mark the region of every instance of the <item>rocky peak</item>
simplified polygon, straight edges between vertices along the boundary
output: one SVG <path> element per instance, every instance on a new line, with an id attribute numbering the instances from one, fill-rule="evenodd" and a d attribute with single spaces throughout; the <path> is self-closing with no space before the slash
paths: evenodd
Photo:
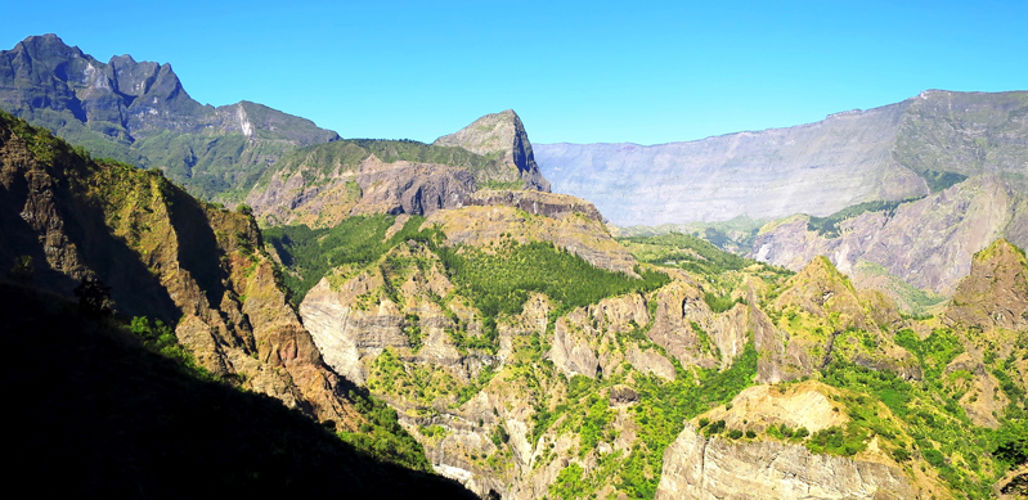
<path id="1" fill-rule="evenodd" d="M 549 182 L 543 178 L 535 161 L 533 150 L 520 117 L 511 109 L 502 112 L 486 115 L 459 131 L 439 138 L 434 143 L 435 145 L 456 146 L 484 156 L 501 155 L 508 167 L 514 168 L 523 181 L 524 188 L 549 191 Z"/>
<path id="2" fill-rule="evenodd" d="M 998 327 L 1014 330 L 1028 329 L 1028 262 L 1023 251 L 1005 239 L 999 239 L 975 255 L 972 261 L 970 274 L 960 282 L 945 316 L 949 321 L 978 326 L 987 329 Z"/>
<path id="3" fill-rule="evenodd" d="M 47 60 L 56 57 L 66 58 L 79 57 L 83 57 L 83 53 L 78 47 L 68 46 L 57 35 L 52 33 L 36 36 L 30 36 L 17 44 L 12 52 L 23 54 L 33 59 Z"/>

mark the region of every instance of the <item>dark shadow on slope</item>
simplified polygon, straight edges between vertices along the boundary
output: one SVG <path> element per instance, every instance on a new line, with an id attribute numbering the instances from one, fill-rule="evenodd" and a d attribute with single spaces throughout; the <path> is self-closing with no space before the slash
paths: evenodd
<path id="1" fill-rule="evenodd" d="M 174 185 L 169 191 L 168 208 L 172 225 L 177 235 L 179 252 L 178 257 L 181 267 L 189 271 L 204 292 L 211 306 L 216 308 L 220 303 L 225 290 L 223 280 L 227 279 L 227 275 L 220 265 L 220 257 L 225 254 L 219 245 L 205 213 L 199 202 Z"/>
<path id="2" fill-rule="evenodd" d="M 354 450 L 317 424 L 269 397 L 240 391 L 219 383 L 198 379 L 171 360 L 146 350 L 132 335 L 112 324 L 80 317 L 74 305 L 50 294 L 0 281 L 0 313 L 8 321 L 0 336 L 10 357 L 0 367 L 0 381 L 13 405 L 7 410 L 10 431 L 3 448 L 14 464 L 5 469 L 8 479 L 22 485 L 35 496 L 185 498 L 197 496 L 235 498 L 247 496 L 293 498 L 316 494 L 320 498 L 475 498 L 451 480 L 376 461 Z"/>

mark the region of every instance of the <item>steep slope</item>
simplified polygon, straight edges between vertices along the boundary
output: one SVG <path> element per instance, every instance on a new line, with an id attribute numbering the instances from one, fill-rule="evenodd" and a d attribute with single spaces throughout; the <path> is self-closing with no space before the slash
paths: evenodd
<path id="1" fill-rule="evenodd" d="M 316 494 L 320 495 L 395 498 L 425 497 L 474 498 L 470 493 L 445 479 L 378 460 L 353 449 L 317 423 L 283 407 L 278 401 L 206 379 L 149 350 L 139 340 L 110 320 L 83 315 L 77 305 L 60 297 L 0 280 L 0 312 L 6 319 L 1 339 L 12 356 L 0 371 L 0 382 L 21 407 L 7 418 L 19 430 L 6 438 L 5 449 L 21 458 L 8 466 L 7 474 L 32 483 L 33 493 L 46 496 L 179 498 L 193 496 L 202 491 L 204 495 L 249 496 Z M 60 480 L 54 478 L 54 466 L 61 466 Z"/>
<path id="2" fill-rule="evenodd" d="M 795 275 L 732 256 L 684 238 L 633 239 L 629 249 L 654 262 L 669 262 L 687 270 L 636 268 L 644 280 L 610 274 L 574 256 L 531 240 L 566 219 L 596 220 L 541 193 L 482 191 L 469 198 L 496 204 L 440 210 L 430 216 L 349 222 L 352 238 L 328 231 L 307 236 L 295 229 L 269 238 L 290 270 L 329 269 L 303 298 L 299 312 L 328 363 L 397 408 L 402 424 L 422 443 L 435 469 L 482 494 L 493 492 L 511 498 L 678 495 L 689 490 L 730 497 L 774 490 L 790 498 L 804 491 L 827 496 L 985 496 L 1017 459 L 1018 430 L 1019 412 L 1004 408 L 1023 384 L 1017 362 L 1022 348 L 999 351 L 995 359 L 960 321 L 945 329 L 937 319 L 906 321 L 881 293 L 858 289 L 825 258 L 816 258 Z M 309 258 L 327 250 L 327 268 Z M 697 477 L 696 463 L 709 467 Z M 741 477 L 740 469 L 760 472 Z"/>
<path id="3" fill-rule="evenodd" d="M 981 251 L 975 254 L 970 274 L 961 281 L 944 316 L 955 324 L 973 326 L 984 329 L 999 328 L 1015 331 L 1028 331 L 1028 264 L 1023 251 L 1006 240 L 1000 239 Z"/>
<path id="4" fill-rule="evenodd" d="M 744 497 L 777 498 L 931 498 L 943 490 L 934 476 L 904 471 L 904 465 L 883 450 L 886 446 L 883 438 L 876 439 L 874 448 L 864 450 L 852 459 L 826 454 L 815 453 L 796 440 L 782 436 L 758 438 L 779 432 L 783 428 L 815 433 L 847 425 L 853 420 L 844 401 L 855 398 L 855 394 L 814 382 L 805 382 L 791 387 L 756 386 L 745 390 L 734 399 L 729 409 L 718 408 L 700 417 L 687 426 L 666 452 L 657 498 L 739 498 Z M 734 438 L 715 432 L 701 433 L 710 421 L 734 430 L 745 429 L 751 437 L 747 439 Z M 890 426 L 899 427 L 897 420 L 884 405 L 879 409 Z"/>
<path id="5" fill-rule="evenodd" d="M 1028 157 L 1028 92 L 964 93 L 932 90 L 902 102 L 874 109 L 833 114 L 820 122 L 787 128 L 732 134 L 695 141 L 649 146 L 629 144 L 536 144 L 535 153 L 543 171 L 556 190 L 589 199 L 617 225 L 652 225 L 693 221 L 723 221 L 738 216 L 774 218 L 800 213 L 824 216 L 862 202 L 878 200 L 900 200 L 932 193 L 970 176 L 996 172 L 1021 190 L 1025 185 L 1024 158 Z"/>
<path id="6" fill-rule="evenodd" d="M 198 103 L 188 95 L 169 64 L 137 62 L 127 55 L 113 57 L 106 65 L 75 47 L 68 47 L 57 35 L 30 36 L 10 50 L 0 52 L 0 108 L 53 131 L 62 137 L 96 154 L 147 167 L 160 168 L 171 179 L 186 186 L 190 191 L 207 198 L 222 195 L 240 197 L 272 162 L 298 146 L 327 142 L 338 138 L 336 133 L 318 128 L 310 121 L 247 101 L 217 108 Z"/>
<path id="7" fill-rule="evenodd" d="M 247 202 L 254 210 L 260 220 L 268 225 L 303 224 L 314 227 L 333 227 L 348 216 L 378 213 L 428 215 L 438 210 L 459 207 L 472 202 L 469 196 L 478 189 L 491 188 L 549 191 L 549 184 L 539 173 L 524 126 L 512 110 L 483 117 L 455 134 L 443 137 L 430 145 L 414 141 L 363 140 L 345 140 L 303 149 L 284 158 L 261 177 L 247 197 Z"/>
<path id="8" fill-rule="evenodd" d="M 821 219 L 799 216 L 766 225 L 754 241 L 751 257 L 795 270 L 817 255 L 826 255 L 844 272 L 852 274 L 859 286 L 877 288 L 904 302 L 904 308 L 917 310 L 932 303 L 930 297 L 913 290 L 911 286 L 944 296 L 952 295 L 958 281 L 970 272 L 972 255 L 1002 235 L 1021 245 L 1028 244 L 1028 205 L 1020 191 L 998 175 L 987 174 L 977 176 L 922 199 L 874 211 L 858 212 L 850 216 Z M 824 220 L 833 220 L 829 226 Z"/>
<path id="9" fill-rule="evenodd" d="M 22 282 L 64 295 L 91 290 L 100 309 L 108 286 L 110 304 L 120 315 L 152 317 L 175 327 L 175 336 L 201 366 L 217 376 L 236 380 L 243 389 L 265 394 L 341 432 L 356 431 L 363 426 L 381 432 L 386 448 L 399 452 L 396 459 L 427 468 L 419 447 L 394 434 L 354 406 L 364 399 L 347 391 L 353 386 L 326 366 L 310 336 L 286 301 L 252 218 L 197 201 L 154 171 L 143 171 L 129 165 L 93 160 L 47 133 L 5 113 L 0 113 L 0 233 L 0 269 L 7 269 Z"/>
<path id="10" fill-rule="evenodd" d="M 504 168 L 500 168 L 490 173 L 490 184 L 484 187 L 509 187 L 550 191 L 550 185 L 540 172 L 535 160 L 533 149 L 520 117 L 512 110 L 506 110 L 499 113 L 485 115 L 458 132 L 438 138 L 433 144 L 447 146 L 457 146 L 487 157 L 500 156 Z"/>

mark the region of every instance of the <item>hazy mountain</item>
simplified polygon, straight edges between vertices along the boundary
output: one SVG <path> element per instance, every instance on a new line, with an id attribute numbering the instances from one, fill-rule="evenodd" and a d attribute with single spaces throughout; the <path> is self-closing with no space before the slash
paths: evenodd
<path id="1" fill-rule="evenodd" d="M 189 96 L 170 64 L 136 61 L 129 55 L 112 57 L 108 63 L 101 62 L 77 48 L 68 46 L 55 34 L 28 37 L 10 50 L 0 52 L 0 108 L 42 126 L 99 156 L 110 157 L 144 167 L 160 168 L 171 179 L 185 186 L 192 192 L 208 199 L 219 195 L 238 198 L 277 158 L 299 146 L 326 142 L 339 138 L 334 132 L 318 128 L 310 121 L 247 101 L 220 107 L 200 104 Z"/>
<path id="2" fill-rule="evenodd" d="M 1023 191 L 999 175 L 983 173 L 944 190 L 914 201 L 896 204 L 873 204 L 851 208 L 826 218 L 799 215 L 765 225 L 755 238 L 750 255 L 756 259 L 797 270 L 816 255 L 826 255 L 843 271 L 852 274 L 860 286 L 880 289 L 900 300 L 907 309 L 918 310 L 929 306 L 952 294 L 957 284 L 971 270 L 971 256 L 998 238 L 1006 238 L 1021 246 L 1028 245 L 1028 204 Z M 933 299 L 916 289 L 926 290 L 941 297 Z"/>
<path id="3" fill-rule="evenodd" d="M 995 172 L 1023 191 L 1028 181 L 1028 92 L 976 93 L 928 91 L 906 101 L 864 111 L 850 111 L 832 115 L 820 122 L 786 128 L 731 134 L 694 141 L 648 146 L 629 144 L 536 144 L 536 159 L 555 190 L 590 199 L 615 224 L 624 226 L 726 220 L 739 216 L 761 219 L 784 217 L 798 213 L 825 216 L 857 203 L 879 200 L 902 200 L 938 191 L 968 176 Z"/>

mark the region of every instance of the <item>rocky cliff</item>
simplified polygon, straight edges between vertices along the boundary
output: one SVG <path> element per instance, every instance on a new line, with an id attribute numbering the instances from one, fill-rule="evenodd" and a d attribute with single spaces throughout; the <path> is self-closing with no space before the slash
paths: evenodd
<path id="1" fill-rule="evenodd" d="M 37 494 L 66 497 L 187 497 L 195 495 L 200 484 L 205 494 L 222 496 L 317 495 L 400 498 L 415 496 L 438 498 L 476 498 L 457 484 L 434 475 L 385 462 L 353 448 L 314 421 L 268 397 L 212 380 L 210 375 L 158 353 L 152 323 L 123 327 L 116 321 L 84 313 L 74 301 L 0 278 L 0 313 L 7 319 L 1 337 L 14 356 L 0 372 L 0 383 L 24 406 L 7 419 L 19 430 L 5 441 L 6 449 L 22 458 L 7 471 L 35 484 Z M 55 462 L 67 467 L 59 481 L 52 479 Z M 177 352 L 166 344 L 158 352 Z"/>
<path id="2" fill-rule="evenodd" d="M 722 412 L 715 410 L 704 416 L 704 428 L 709 420 L 718 419 L 730 428 L 748 428 L 753 438 L 737 438 L 716 434 L 704 437 L 696 424 L 688 424 L 665 453 L 663 470 L 656 498 L 841 498 L 896 499 L 931 498 L 945 493 L 934 478 L 903 467 L 877 448 L 866 451 L 854 458 L 817 454 L 800 444 L 761 437 L 774 426 L 801 428 L 814 433 L 847 423 L 846 406 L 835 400 L 843 398 L 838 391 L 820 384 L 808 382 L 782 390 L 765 386 L 756 386 L 742 392 L 733 400 L 729 410 Z"/>
<path id="3" fill-rule="evenodd" d="M 335 133 L 317 127 L 311 122 L 246 100 L 232 105 L 216 107 L 201 104 L 191 98 L 169 64 L 135 61 L 130 55 L 114 56 L 106 64 L 49 34 L 29 37 L 10 50 L 0 52 L 0 108 L 47 128 L 68 140 L 97 154 L 146 167 L 160 168 L 168 177 L 204 197 L 224 195 L 229 191 L 245 192 L 267 167 L 285 153 L 299 146 L 326 142 L 339 138 Z"/>
<path id="4" fill-rule="evenodd" d="M 261 236 L 252 218 L 197 201 L 158 173 L 107 161 L 95 161 L 47 133 L 4 113 L 0 117 L 0 224 L 4 237 L 0 243 L 0 265 L 23 283 L 68 296 L 85 282 L 109 288 L 111 304 L 121 317 L 148 316 L 174 326 L 175 336 L 203 368 L 250 391 L 266 394 L 338 431 L 356 431 L 364 425 L 378 426 L 354 405 L 364 400 L 347 391 L 354 387 L 324 364 L 313 340 L 287 302 L 272 263 L 262 249 Z"/>
<path id="5" fill-rule="evenodd" d="M 697 221 L 723 221 L 739 216 L 767 219 L 802 213 L 824 216 L 858 203 L 876 200 L 900 200 L 937 191 L 963 178 L 990 172 L 999 174 L 1024 188 L 1023 162 L 1028 153 L 1026 144 L 1028 92 L 967 93 L 932 90 L 902 102 L 873 109 L 832 114 L 821 122 L 780 129 L 737 133 L 694 141 L 648 146 L 629 144 L 545 144 L 534 147 L 541 169 L 556 190 L 589 199 L 617 225 L 651 225 Z"/>
<path id="6" fill-rule="evenodd" d="M 520 119 L 512 110 L 484 117 L 458 133 L 441 138 L 431 145 L 413 141 L 345 140 L 308 148 L 289 155 L 264 174 L 247 196 L 247 203 L 251 205 L 260 220 L 270 225 L 300 223 L 315 227 L 332 227 L 348 216 L 377 213 L 427 215 L 440 209 L 457 208 L 468 204 L 526 206 L 534 202 L 535 212 L 548 207 L 539 204 L 541 198 L 534 193 L 511 194 L 509 189 L 548 192 L 548 183 L 541 175 L 533 159 L 531 145 Z M 501 188 L 507 194 L 491 199 L 481 196 L 471 199 L 470 194 L 482 188 Z M 598 212 L 586 203 L 579 203 L 579 211 L 591 210 L 589 215 L 599 220 Z"/>
<path id="7" fill-rule="evenodd" d="M 1022 245 L 1028 244 L 1028 235 L 1024 228 L 1028 222 L 1028 206 L 1021 192 L 1000 176 L 990 174 L 976 176 L 930 196 L 885 210 L 859 212 L 840 219 L 833 230 L 815 226 L 816 219 L 806 216 L 797 216 L 766 225 L 754 241 L 751 257 L 795 270 L 817 255 L 826 255 L 844 272 L 852 275 L 857 285 L 881 290 L 900 300 L 907 309 L 915 309 L 931 303 L 931 299 L 913 288 L 923 289 L 937 295 L 950 296 L 956 285 L 971 270 L 971 256 L 999 237 L 1005 236 Z"/>
<path id="8" fill-rule="evenodd" d="M 448 146 L 457 146 L 483 156 L 499 156 L 505 169 L 495 168 L 490 174 L 489 183 L 517 188 L 550 191 L 550 183 L 543 177 L 535 160 L 533 149 L 520 117 L 512 110 L 506 110 L 499 113 L 485 115 L 466 127 L 455 133 L 438 138 L 433 144 Z"/>
<path id="9" fill-rule="evenodd" d="M 1000 239 L 974 255 L 970 274 L 961 281 L 945 313 L 946 319 L 955 324 L 973 326 L 983 329 L 1000 328 L 1013 331 L 1023 331 L 1028 329 L 1028 264 L 1023 251 L 1006 240 Z"/>

